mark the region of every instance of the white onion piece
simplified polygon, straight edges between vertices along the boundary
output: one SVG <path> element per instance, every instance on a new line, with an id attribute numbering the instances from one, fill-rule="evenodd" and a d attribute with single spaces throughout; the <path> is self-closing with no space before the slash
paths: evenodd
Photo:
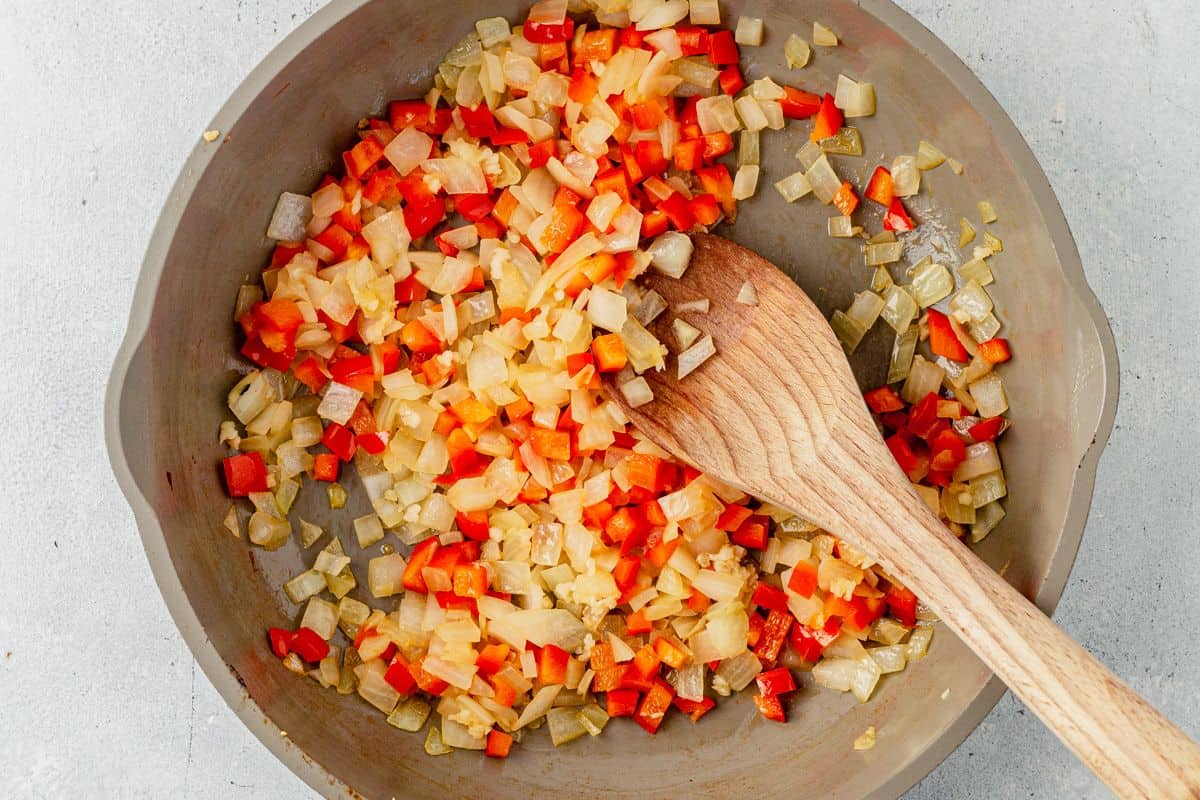
<path id="1" fill-rule="evenodd" d="M 721 132 L 732 133 L 740 129 L 741 125 L 736 110 L 733 99 L 727 95 L 721 95 L 706 97 L 699 100 L 696 107 L 697 117 L 702 133 L 707 135 Z"/>
<path id="2" fill-rule="evenodd" d="M 415 128 L 409 127 L 399 132 L 384 149 L 384 156 L 402 176 L 408 175 L 425 160 L 429 158 L 433 148 L 434 141 L 431 137 Z"/>
<path id="3" fill-rule="evenodd" d="M 542 717 L 551 709 L 556 698 L 563 688 L 561 684 L 553 684 L 541 687 L 521 712 L 514 729 L 519 729 Z"/>
<path id="4" fill-rule="evenodd" d="M 706 336 L 678 356 L 678 371 L 677 378 L 681 380 L 699 368 L 703 363 L 716 354 L 716 348 L 711 336 Z"/>
<path id="5" fill-rule="evenodd" d="M 690 263 L 694 248 L 691 238 L 682 233 L 672 231 L 660 235 L 649 247 L 646 252 L 650 255 L 651 265 L 656 271 L 676 279 L 681 278 L 686 271 Z"/>
<path id="6" fill-rule="evenodd" d="M 811 58 L 811 47 L 800 35 L 790 34 L 785 43 L 784 49 L 785 59 L 789 69 L 802 68 L 808 65 Z"/>
<path id="7" fill-rule="evenodd" d="M 344 425 L 350 418 L 362 397 L 362 391 L 332 381 L 327 388 L 317 410 L 318 415 L 323 418 Z"/>
<path id="8" fill-rule="evenodd" d="M 672 328 L 678 345 L 680 350 L 686 350 L 692 346 L 702 335 L 702 331 L 682 319 L 678 318 L 672 321 Z"/>
<path id="9" fill-rule="evenodd" d="M 428 159 L 420 165 L 427 173 L 437 176 L 448 194 L 485 194 L 489 191 L 482 171 L 479 165 L 457 157 Z"/>
<path id="10" fill-rule="evenodd" d="M 689 0 L 667 0 L 650 8 L 644 16 L 637 20 L 636 29 L 640 31 L 656 30 L 671 27 L 686 17 L 689 12 Z"/>
<path id="11" fill-rule="evenodd" d="M 813 41 L 814 45 L 831 47 L 840 44 L 837 36 L 826 26 L 818 22 L 813 22 Z"/>
<path id="12" fill-rule="evenodd" d="M 647 404 L 653 401 L 654 397 L 653 391 L 644 378 L 639 376 L 621 385 L 620 389 L 626 400 L 632 408 L 637 408 Z"/>
<path id="13" fill-rule="evenodd" d="M 870 116 L 874 115 L 876 107 L 876 98 L 873 84 L 856 82 L 844 75 L 839 75 L 835 95 L 835 105 L 842 110 L 845 118 L 854 118 Z"/>
<path id="14" fill-rule="evenodd" d="M 553 24 L 560 23 L 565 20 L 568 7 L 568 0 L 540 0 L 531 6 L 528 17 L 528 21 L 540 24 Z"/>
<path id="15" fill-rule="evenodd" d="M 759 301 L 756 289 L 750 281 L 745 281 L 740 288 L 735 300 L 737 303 L 750 306 L 757 306 Z"/>
<path id="16" fill-rule="evenodd" d="M 841 180 L 837 175 L 830 164 L 826 155 L 822 154 L 813 164 L 805 176 L 814 194 L 821 203 L 829 205 L 841 187 Z"/>
<path id="17" fill-rule="evenodd" d="M 893 179 L 893 187 L 896 196 L 904 198 L 916 195 L 919 191 L 921 179 L 921 171 L 918 167 L 916 157 L 903 155 L 894 159 L 891 170 Z"/>
<path id="18" fill-rule="evenodd" d="M 791 203 L 812 192 L 812 187 L 805 173 L 801 170 L 775 183 L 775 188 L 782 195 L 786 202 Z"/>
<path id="19" fill-rule="evenodd" d="M 594 287 L 591 292 L 587 308 L 587 316 L 592 325 L 611 332 L 618 332 L 623 328 L 628 317 L 627 301 L 623 295 L 600 287 Z"/>
<path id="20" fill-rule="evenodd" d="M 279 197 L 266 233 L 267 237 L 279 241 L 303 241 L 307 236 L 306 227 L 313 215 L 312 200 L 307 196 L 284 192 Z"/>
<path id="21" fill-rule="evenodd" d="M 946 375 L 945 370 L 936 364 L 928 361 L 920 356 L 914 356 L 908 378 L 901 390 L 901 396 L 904 401 L 910 404 L 915 404 L 931 393 L 935 393 L 939 390 Z"/>
<path id="22" fill-rule="evenodd" d="M 762 18 L 740 16 L 735 29 L 735 42 L 742 46 L 761 46 L 763 39 L 764 27 Z"/>

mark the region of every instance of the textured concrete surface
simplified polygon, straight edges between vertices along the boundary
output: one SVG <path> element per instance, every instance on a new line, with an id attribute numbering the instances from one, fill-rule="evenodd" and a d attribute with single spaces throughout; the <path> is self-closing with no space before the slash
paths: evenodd
<path id="1" fill-rule="evenodd" d="M 0 796 L 19 798 L 298 798 L 312 794 L 244 729 L 198 671 L 162 604 L 101 446 L 101 397 L 150 230 L 179 166 L 222 101 L 266 52 L 319 5 L 310 0 L 110 0 L 84 16 L 66 0 L 0 0 L 0 232 L 0 270 L 8 290 L 0 295 L 4 399 L 14 418 L 8 427 L 7 508 L 0 571 Z M 1057 619 L 1071 634 L 1195 736 L 1200 715 L 1200 579 L 1195 552 L 1200 430 L 1194 423 L 1200 359 L 1196 338 L 1195 190 L 1200 160 L 1200 101 L 1190 0 L 1138 0 L 1117 4 L 1045 0 L 901 0 L 905 6 L 952 46 L 991 88 L 1030 141 L 1062 200 L 1093 284 L 1112 319 L 1122 358 L 1121 415 L 1101 470 L 1091 522 Z M 1008 697 L 964 745 L 910 794 L 910 798 L 1100 798 L 1106 793 L 1019 704 Z"/>

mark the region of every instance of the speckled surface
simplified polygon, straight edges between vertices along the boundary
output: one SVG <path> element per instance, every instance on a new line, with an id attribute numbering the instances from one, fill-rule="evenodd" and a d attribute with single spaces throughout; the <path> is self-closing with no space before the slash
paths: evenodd
<path id="1" fill-rule="evenodd" d="M 0 796 L 18 798 L 299 798 L 313 794 L 249 734 L 195 667 L 162 603 L 101 445 L 101 397 L 151 227 L 180 165 L 217 107 L 266 52 L 319 5 L 315 0 L 111 0 L 87 16 L 65 0 L 0 0 L 0 232 L 0 270 L 10 290 L 0 295 L 5 400 L 11 412 L 0 579 Z M 1200 292 L 1189 256 L 1200 156 L 1200 98 L 1189 0 L 1136 0 L 1118 5 L 1044 0 L 901 0 L 905 6 L 960 54 L 1008 110 L 1040 159 L 1065 208 L 1093 285 L 1112 320 L 1122 360 L 1121 412 L 1096 485 L 1096 500 L 1079 559 L 1056 618 L 1061 625 L 1194 736 L 1200 735 L 1200 573 L 1195 556 L 1200 430 L 1193 421 L 1200 363 L 1194 328 Z M 908 798 L 1100 798 L 1107 794 L 1018 702 L 1006 697 L 972 737 Z"/>

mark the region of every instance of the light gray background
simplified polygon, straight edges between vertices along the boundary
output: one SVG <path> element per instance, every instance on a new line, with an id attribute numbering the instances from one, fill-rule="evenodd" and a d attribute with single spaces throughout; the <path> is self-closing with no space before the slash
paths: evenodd
<path id="1" fill-rule="evenodd" d="M 0 388 L 9 419 L 3 441 L 6 506 L 0 561 L 0 796 L 23 798 L 300 798 L 312 794 L 244 729 L 196 668 L 154 585 L 128 510 L 110 473 L 102 445 L 101 400 L 145 245 L 174 176 L 215 110 L 264 54 L 320 5 L 314 0 L 108 0 L 87 9 L 66 0 L 0 0 L 0 323 Z M 1197 566 L 1198 377 L 1196 220 L 1200 197 L 1200 71 L 1196 66 L 1195 0 L 1137 0 L 1102 4 L 1056 0 L 901 0 L 903 4 L 961 55 L 1008 110 L 1044 165 L 1076 234 L 1089 278 L 1113 321 L 1122 361 L 1121 414 L 1103 463 L 1082 552 L 1056 618 L 1060 624 L 1195 737 L 1200 713 L 1200 570 Z M 1097 782 L 1016 702 L 1007 696 L 975 734 L 909 797 L 914 798 L 1098 798 L 1106 795 Z"/>

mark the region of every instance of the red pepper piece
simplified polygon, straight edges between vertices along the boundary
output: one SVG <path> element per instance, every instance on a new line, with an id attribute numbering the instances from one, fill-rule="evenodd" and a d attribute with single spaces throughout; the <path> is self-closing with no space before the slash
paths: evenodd
<path id="1" fill-rule="evenodd" d="M 751 549 L 766 550 L 770 521 L 769 517 L 761 515 L 755 515 L 746 520 L 736 531 L 731 534 L 730 539 L 734 544 Z"/>
<path id="2" fill-rule="evenodd" d="M 911 231 L 917 226 L 899 198 L 893 198 L 884 219 L 883 225 L 886 231 L 905 232 Z"/>
<path id="3" fill-rule="evenodd" d="M 257 451 L 225 458 L 223 462 L 223 469 L 228 493 L 232 497 L 246 497 L 252 492 L 263 492 L 268 491 L 266 467 L 261 455 Z"/>
<path id="4" fill-rule="evenodd" d="M 881 166 L 876 168 L 864 193 L 867 198 L 887 208 L 890 207 L 895 198 L 893 177 L 888 169 Z"/>
<path id="5" fill-rule="evenodd" d="M 719 73 L 718 77 L 718 81 L 723 93 L 730 95 L 735 95 L 746 86 L 746 82 L 737 64 L 733 64 L 728 66 Z"/>
<path id="6" fill-rule="evenodd" d="M 804 661 L 815 662 L 820 659 L 827 644 L 833 637 L 829 637 L 826 642 L 821 639 L 828 636 L 823 631 L 819 632 L 813 630 L 804 625 L 797 623 L 791 631 L 790 642 L 794 650 Z"/>
<path id="7" fill-rule="evenodd" d="M 826 93 L 823 97 L 819 111 L 817 112 L 813 130 L 810 136 L 811 141 L 816 142 L 832 136 L 838 132 L 842 126 L 844 119 L 842 111 L 836 107 L 833 95 Z"/>
<path id="8" fill-rule="evenodd" d="M 937 430 L 939 423 L 937 412 L 939 398 L 936 393 L 931 392 L 911 408 L 909 412 L 908 431 L 914 435 L 924 439 L 929 439 Z"/>
<path id="9" fill-rule="evenodd" d="M 338 479 L 339 466 L 340 462 L 336 455 L 323 453 L 314 455 L 314 461 L 312 471 L 314 480 L 329 482 L 334 482 Z"/>
<path id="10" fill-rule="evenodd" d="M 512 735 L 497 729 L 493 729 L 488 732 L 485 750 L 485 755 L 489 757 L 498 758 L 508 758 L 513 741 Z"/>
<path id="11" fill-rule="evenodd" d="M 778 722 L 786 722 L 786 715 L 781 702 L 777 696 L 773 696 L 754 695 L 753 700 L 760 713 L 767 719 Z"/>
<path id="12" fill-rule="evenodd" d="M 403 584 L 407 590 L 427 594 L 428 590 L 421 572 L 429 563 L 439 548 L 439 543 L 437 537 L 431 537 L 414 547 L 403 575 Z"/>
<path id="13" fill-rule="evenodd" d="M 782 667 L 760 673 L 756 678 L 756 682 L 761 693 L 765 696 L 777 696 L 795 691 L 796 687 L 793 676 L 787 668 Z"/>
<path id="14" fill-rule="evenodd" d="M 689 56 L 705 54 L 709 53 L 709 33 L 703 28 L 692 26 L 684 26 L 675 28 L 684 57 Z"/>
<path id="15" fill-rule="evenodd" d="M 522 34 L 527 41 L 536 44 L 550 44 L 569 41 L 574 33 L 574 21 L 567 17 L 562 23 L 540 23 L 527 20 L 522 27 Z"/>
<path id="16" fill-rule="evenodd" d="M 910 627 L 916 625 L 916 611 L 919 600 L 913 592 L 903 587 L 893 586 L 888 591 L 885 597 L 890 614 L 903 624 Z"/>
<path id="17" fill-rule="evenodd" d="M 801 561 L 794 566 L 787 588 L 805 598 L 811 598 L 818 585 L 818 569 L 816 564 L 808 561 Z"/>
<path id="18" fill-rule="evenodd" d="M 606 694 L 606 710 L 610 717 L 631 717 L 636 713 L 639 696 L 637 690 L 627 689 L 611 689 Z"/>
<path id="19" fill-rule="evenodd" d="M 970 427 L 968 431 L 970 436 L 975 442 L 992 441 L 1006 430 L 1008 421 L 1005 417 L 993 417 L 981 421 Z"/>
<path id="20" fill-rule="evenodd" d="M 765 664 L 774 664 L 778 657 L 793 621 L 790 614 L 771 609 L 768 615 L 759 641 L 754 650 L 755 655 Z"/>
<path id="21" fill-rule="evenodd" d="M 270 628 L 268 631 L 268 638 L 272 652 L 280 659 L 285 658 L 291 651 L 291 644 L 293 636 L 292 632 L 285 629 L 277 628 Z"/>
<path id="22" fill-rule="evenodd" d="M 537 664 L 538 680 L 543 684 L 562 684 L 566 682 L 567 669 L 570 658 L 570 654 L 564 650 L 552 644 L 548 644 L 539 651 Z"/>
<path id="23" fill-rule="evenodd" d="M 760 581 L 756 586 L 751 599 L 754 604 L 766 609 L 778 611 L 782 613 L 788 613 L 788 600 L 785 592 L 767 583 Z"/>
<path id="24" fill-rule="evenodd" d="M 688 700 L 677 696 L 672 700 L 672 705 L 684 714 L 690 717 L 694 723 L 695 722 L 714 707 L 716 703 L 712 698 L 705 697 L 702 701 L 698 701 Z"/>
<path id="25" fill-rule="evenodd" d="M 300 627 L 295 633 L 292 639 L 291 649 L 304 660 L 311 663 L 321 662 L 329 653 L 330 649 L 329 644 L 310 628 Z"/>
<path id="26" fill-rule="evenodd" d="M 668 710 L 675 695 L 674 689 L 662 679 L 656 679 L 652 687 L 643 699 L 634 717 L 636 723 L 649 733 L 653 734 L 657 732 Z"/>
<path id="27" fill-rule="evenodd" d="M 959 435 L 951 429 L 947 429 L 938 433 L 936 437 L 930 441 L 931 457 L 931 469 L 951 472 L 966 460 L 966 447 Z"/>
<path id="28" fill-rule="evenodd" d="M 325 429 L 322 442 L 326 447 L 342 461 L 349 462 L 353 457 L 357 447 L 354 434 L 349 430 L 338 423 L 330 422 Z"/>
<path id="29" fill-rule="evenodd" d="M 913 483 L 921 481 L 929 472 L 929 457 L 915 447 L 915 439 L 901 431 L 884 440 L 901 469 Z"/>
<path id="30" fill-rule="evenodd" d="M 812 117 L 820 111 L 822 104 L 822 97 L 793 87 L 784 87 L 785 97 L 779 101 L 784 117 L 790 119 L 807 119 Z"/>
<path id="31" fill-rule="evenodd" d="M 851 216 L 858 206 L 860 201 L 854 187 L 850 182 L 846 181 L 840 186 L 833 199 L 833 203 L 838 209 L 843 216 Z"/>
<path id="32" fill-rule="evenodd" d="M 896 391 L 889 386 L 885 386 L 867 392 L 864 396 L 865 402 L 872 411 L 878 414 L 899 411 L 905 408 L 904 402 L 899 396 Z"/>
<path id="33" fill-rule="evenodd" d="M 409 696 L 416 686 L 416 681 L 404 659 L 397 655 L 393 659 L 384 675 L 384 680 L 402 696 Z"/>
<path id="34" fill-rule="evenodd" d="M 935 309 L 931 308 L 927 310 L 930 339 L 930 346 L 933 353 L 956 362 L 966 362 L 970 360 L 970 355 L 954 331 L 949 319 L 946 315 Z"/>
<path id="35" fill-rule="evenodd" d="M 978 354 L 984 359 L 990 363 L 997 364 L 1008 362 L 1011 358 L 1011 352 L 1008 341 L 1003 338 L 996 338 L 979 343 Z"/>
<path id="36" fill-rule="evenodd" d="M 710 61 L 717 66 L 735 65 L 739 62 L 740 54 L 732 32 L 727 30 L 718 30 L 710 33 L 708 37 L 708 56 Z"/>

